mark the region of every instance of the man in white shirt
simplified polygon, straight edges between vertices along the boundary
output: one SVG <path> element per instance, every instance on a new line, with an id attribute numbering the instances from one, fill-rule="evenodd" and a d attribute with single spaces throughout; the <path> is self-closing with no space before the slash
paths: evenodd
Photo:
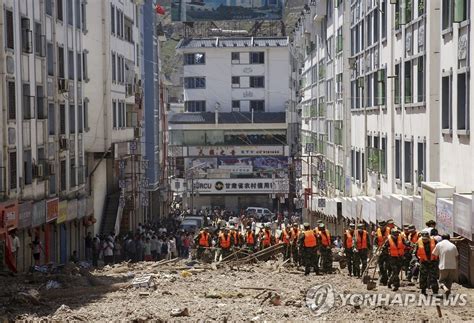
<path id="1" fill-rule="evenodd" d="M 427 227 L 422 230 L 424 232 L 428 232 L 431 236 L 431 230 L 436 228 L 436 222 L 434 220 L 430 220 L 425 223 Z"/>
<path id="2" fill-rule="evenodd" d="M 439 258 L 439 270 L 440 268 L 439 281 L 440 285 L 443 285 L 447 288 L 446 295 L 449 295 L 451 291 L 452 283 L 457 280 L 457 266 L 459 254 L 457 248 L 454 244 L 450 242 L 450 234 L 446 234 L 442 236 L 442 241 L 438 243 L 433 251 L 433 255 L 438 256 Z"/>
<path id="3" fill-rule="evenodd" d="M 16 233 L 16 230 L 12 230 L 10 234 L 11 234 L 11 241 L 12 251 L 14 259 L 15 265 L 17 265 L 17 259 L 20 248 L 20 242 L 19 238 Z"/>

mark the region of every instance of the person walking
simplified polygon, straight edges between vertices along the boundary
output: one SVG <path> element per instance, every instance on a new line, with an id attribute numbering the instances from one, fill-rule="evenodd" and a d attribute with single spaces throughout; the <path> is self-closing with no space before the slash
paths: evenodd
<path id="1" fill-rule="evenodd" d="M 429 233 L 425 231 L 421 232 L 421 237 L 418 241 L 414 252 L 416 255 L 420 264 L 419 284 L 422 294 L 426 296 L 426 289 L 431 288 L 434 295 L 438 293 L 439 288 L 437 280 L 438 276 L 438 258 L 433 252 L 437 243 L 434 237 L 430 237 Z"/>
<path id="2" fill-rule="evenodd" d="M 318 227 L 320 242 L 319 248 L 321 257 L 321 264 L 323 272 L 328 273 L 332 272 L 332 244 L 331 236 L 329 230 L 325 228 L 325 223 L 320 223 Z"/>
<path id="3" fill-rule="evenodd" d="M 318 264 L 316 260 L 317 247 L 318 243 L 318 238 L 315 232 L 311 228 L 309 223 L 304 223 L 304 232 L 300 233 L 298 240 L 299 248 L 301 251 L 301 260 L 305 268 L 305 276 L 309 275 L 311 268 L 314 268 L 316 274 L 319 274 L 319 269 Z"/>
<path id="4" fill-rule="evenodd" d="M 93 240 L 92 233 L 89 231 L 84 239 L 85 241 L 85 253 L 86 261 L 90 261 L 92 260 L 92 256 Z"/>
<path id="5" fill-rule="evenodd" d="M 42 250 L 44 254 L 44 250 L 40 240 L 38 234 L 35 234 L 35 237 L 33 241 L 31 242 L 30 247 L 31 247 L 34 260 L 36 266 L 39 266 L 40 264 L 41 252 Z"/>
<path id="6" fill-rule="evenodd" d="M 104 240 L 102 248 L 104 260 L 104 264 L 107 265 L 111 264 L 113 263 L 114 249 L 114 244 L 111 237 L 108 237 L 108 238 Z"/>
<path id="7" fill-rule="evenodd" d="M 390 275 L 387 286 L 391 289 L 393 285 L 393 291 L 397 291 L 400 286 L 400 273 L 404 254 L 405 250 L 405 242 L 398 229 L 395 228 L 391 230 L 391 234 L 389 235 L 387 240 L 384 245 L 384 247 L 388 252 L 389 257 L 388 260 L 388 264 L 390 267 Z"/>
<path id="8" fill-rule="evenodd" d="M 356 236 L 356 240 L 354 252 L 354 270 L 353 272 L 355 276 L 360 277 L 367 267 L 368 257 L 368 253 L 370 249 L 370 241 L 368 233 L 364 228 L 364 224 L 360 223 L 357 226 Z"/>
<path id="9" fill-rule="evenodd" d="M 446 289 L 445 295 L 448 296 L 451 292 L 453 282 L 457 281 L 457 273 L 459 258 L 459 253 L 457 248 L 450 240 L 450 235 L 445 233 L 442 237 L 442 241 L 437 244 L 436 245 L 433 251 L 433 255 L 439 257 L 439 284 Z"/>
<path id="10" fill-rule="evenodd" d="M 144 261 L 151 261 L 153 260 L 151 250 L 151 240 L 150 238 L 146 238 L 144 245 Z"/>

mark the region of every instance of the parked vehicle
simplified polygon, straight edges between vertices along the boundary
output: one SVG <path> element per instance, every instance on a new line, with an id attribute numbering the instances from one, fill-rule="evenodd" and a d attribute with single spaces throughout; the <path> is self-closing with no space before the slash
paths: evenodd
<path id="1" fill-rule="evenodd" d="M 248 207 L 244 212 L 248 215 L 253 215 L 258 221 L 265 222 L 270 222 L 274 220 L 275 214 L 271 212 L 268 208 L 252 207 Z"/>

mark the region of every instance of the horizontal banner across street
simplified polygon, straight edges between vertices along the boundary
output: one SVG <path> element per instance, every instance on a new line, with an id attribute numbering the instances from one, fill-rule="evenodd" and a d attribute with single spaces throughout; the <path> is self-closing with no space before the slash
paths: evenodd
<path id="1" fill-rule="evenodd" d="M 200 179 L 194 181 L 193 185 L 194 187 L 194 193 L 207 194 L 274 194 L 283 193 L 285 194 L 289 192 L 289 184 L 288 179 L 211 179 Z"/>

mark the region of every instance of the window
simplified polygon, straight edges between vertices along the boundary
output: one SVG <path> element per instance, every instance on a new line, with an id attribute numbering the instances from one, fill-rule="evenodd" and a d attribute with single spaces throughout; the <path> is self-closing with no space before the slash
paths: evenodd
<path id="1" fill-rule="evenodd" d="M 386 82 L 385 69 L 382 69 L 377 72 L 377 82 L 376 87 L 377 85 L 376 103 L 374 103 L 378 106 L 385 105 L 386 101 Z"/>
<path id="2" fill-rule="evenodd" d="M 240 110 L 240 101 L 236 100 L 233 100 L 232 103 L 232 112 L 239 112 Z"/>
<path id="3" fill-rule="evenodd" d="M 52 195 L 53 195 L 57 193 L 57 189 L 56 176 L 55 174 L 50 174 L 49 177 L 49 194 Z"/>
<path id="4" fill-rule="evenodd" d="M 48 106 L 48 131 L 49 135 L 55 135 L 55 119 L 56 115 L 55 114 L 54 103 L 49 103 Z"/>
<path id="5" fill-rule="evenodd" d="M 394 84 L 395 90 L 394 88 L 395 93 L 394 96 L 395 104 L 400 104 L 401 100 L 401 87 L 400 68 L 400 64 L 396 64 L 395 67 L 395 86 Z"/>
<path id="6" fill-rule="evenodd" d="M 400 139 L 396 139 L 395 142 L 395 178 L 400 180 L 401 178 L 401 143 Z"/>
<path id="7" fill-rule="evenodd" d="M 468 4 L 469 0 L 454 0 L 454 22 L 461 22 L 467 20 L 469 16 Z"/>
<path id="8" fill-rule="evenodd" d="M 117 102 L 115 101 L 112 102 L 113 118 L 113 128 L 117 128 L 118 127 L 117 116 L 118 115 L 117 108 Z"/>
<path id="9" fill-rule="evenodd" d="M 405 6 L 405 23 L 408 23 L 412 21 L 413 17 L 413 6 L 414 0 L 404 0 L 406 1 Z"/>
<path id="10" fill-rule="evenodd" d="M 405 71 L 405 97 L 404 102 L 407 103 L 412 103 L 413 101 L 413 96 L 412 77 L 412 61 L 408 61 L 404 63 L 405 68 L 404 73 Z"/>
<path id="11" fill-rule="evenodd" d="M 37 150 L 37 165 L 41 165 L 43 168 L 43 176 L 38 176 L 41 174 L 37 174 L 37 177 L 39 177 L 41 181 L 42 180 L 45 173 L 46 162 L 45 153 L 45 148 L 43 147 L 39 147 Z"/>
<path id="12" fill-rule="evenodd" d="M 74 80 L 74 52 L 71 50 L 69 50 L 68 53 L 68 75 L 70 80 Z"/>
<path id="13" fill-rule="evenodd" d="M 32 38 L 32 32 L 30 24 L 30 19 L 28 18 L 22 18 L 21 21 L 21 25 L 22 31 L 21 35 L 22 45 L 22 49 L 24 53 L 32 53 L 33 49 Z"/>
<path id="14" fill-rule="evenodd" d="M 25 120 L 30 119 L 32 118 L 31 111 L 31 104 L 30 85 L 28 84 L 23 84 L 23 119 Z"/>
<path id="15" fill-rule="evenodd" d="M 417 151 L 418 155 L 417 160 L 418 167 L 416 168 L 418 169 L 417 174 L 417 184 L 420 188 L 421 186 L 421 182 L 425 181 L 426 179 L 425 175 L 426 163 L 426 144 L 423 142 L 419 142 Z"/>
<path id="16" fill-rule="evenodd" d="M 62 104 L 59 106 L 60 118 L 60 134 L 63 135 L 66 133 L 66 121 L 65 106 L 66 105 Z"/>
<path id="17" fill-rule="evenodd" d="M 259 112 L 264 112 L 265 110 L 265 101 L 263 100 L 251 100 L 250 103 L 250 111 Z"/>
<path id="18" fill-rule="evenodd" d="M 367 175 L 366 177 L 367 172 L 365 162 L 365 153 L 362 152 L 361 155 L 361 160 L 362 176 L 362 181 L 364 184 L 367 180 Z"/>
<path id="19" fill-rule="evenodd" d="M 39 56 L 44 57 L 45 55 L 45 38 L 42 34 L 42 27 L 40 23 L 35 23 L 35 54 Z"/>
<path id="20" fill-rule="evenodd" d="M 24 179 L 24 184 L 27 185 L 31 184 L 32 182 L 32 156 L 31 150 L 24 150 L 23 155 L 23 167 L 24 173 L 23 171 Z"/>
<path id="21" fill-rule="evenodd" d="M 204 65 L 205 63 L 205 54 L 203 53 L 187 53 L 189 54 L 184 54 L 184 65 Z"/>
<path id="22" fill-rule="evenodd" d="M 381 10 L 382 8 L 381 15 L 381 19 L 382 27 L 381 25 L 382 35 L 382 39 L 386 39 L 387 37 L 387 1 L 389 0 L 381 0 Z"/>
<path id="23" fill-rule="evenodd" d="M 411 141 L 405 141 L 404 146 L 405 144 L 404 151 L 404 167 L 405 165 L 404 179 L 405 183 L 412 183 L 412 162 L 413 158 L 412 143 Z"/>
<path id="24" fill-rule="evenodd" d="M 88 123 L 88 107 L 89 99 L 87 98 L 85 98 L 83 102 L 83 114 L 84 122 L 83 120 L 84 128 L 87 132 L 89 130 Z"/>
<path id="25" fill-rule="evenodd" d="M 42 86 L 37 86 L 36 89 L 36 111 L 37 111 L 36 115 L 38 119 L 46 119 L 46 113 L 45 98 L 44 87 Z"/>
<path id="26" fill-rule="evenodd" d="M 53 6 L 52 4 L 53 0 L 46 0 L 45 3 L 45 10 L 47 15 L 52 16 L 53 12 Z"/>
<path id="27" fill-rule="evenodd" d="M 74 134 L 75 132 L 75 107 L 74 105 L 70 105 L 69 108 L 69 132 L 70 134 Z"/>
<path id="28" fill-rule="evenodd" d="M 62 21 L 63 21 L 63 0 L 56 0 L 56 6 L 57 12 L 56 10 L 57 20 Z"/>
<path id="29" fill-rule="evenodd" d="M 265 63 L 264 56 L 264 52 L 250 52 L 249 54 L 250 64 L 263 64 Z"/>
<path id="30" fill-rule="evenodd" d="M 60 190 L 62 191 L 66 191 L 66 162 L 65 160 L 61 160 L 60 163 Z"/>
<path id="31" fill-rule="evenodd" d="M 457 130 L 470 130 L 469 119 L 469 94 L 470 78 L 468 73 L 462 73 L 458 74 L 457 91 L 458 102 L 457 109 Z"/>
<path id="32" fill-rule="evenodd" d="M 184 80 L 184 85 L 185 89 L 202 89 L 206 87 L 206 81 L 205 77 L 185 77 Z"/>
<path id="33" fill-rule="evenodd" d="M 82 31 L 85 32 L 87 31 L 86 18 L 86 4 L 87 3 L 83 2 L 81 4 L 81 17 L 82 27 Z"/>
<path id="34" fill-rule="evenodd" d="M 12 80 L 7 82 L 8 94 L 8 117 L 11 121 L 16 119 L 16 90 L 15 81 Z"/>
<path id="35" fill-rule="evenodd" d="M 250 79 L 250 88 L 264 88 L 264 77 L 262 76 L 251 76 Z"/>
<path id="36" fill-rule="evenodd" d="M 112 82 L 116 83 L 116 54 L 114 53 L 113 52 L 111 57 L 112 73 Z"/>
<path id="37" fill-rule="evenodd" d="M 47 63 L 48 75 L 50 76 L 54 76 L 54 48 L 52 43 L 48 43 L 47 46 Z"/>
<path id="38" fill-rule="evenodd" d="M 111 6 L 111 34 L 114 35 L 115 33 L 116 24 L 115 15 L 115 8 L 112 4 Z"/>
<path id="39" fill-rule="evenodd" d="M 379 10 L 375 10 L 377 11 L 374 11 L 373 20 L 373 38 L 374 43 L 378 42 L 379 40 Z"/>
<path id="40" fill-rule="evenodd" d="M 355 152 L 353 148 L 351 151 L 351 177 L 354 178 L 355 178 L 356 161 L 355 160 Z"/>
<path id="41" fill-rule="evenodd" d="M 361 173 L 360 175 L 361 169 L 361 155 L 360 151 L 356 151 L 356 161 L 355 178 L 356 180 L 360 180 L 361 178 Z"/>
<path id="42" fill-rule="evenodd" d="M 232 52 L 231 55 L 231 59 L 232 63 L 240 63 L 240 53 L 238 52 Z"/>
<path id="43" fill-rule="evenodd" d="M 77 53 L 76 56 L 77 67 L 76 72 L 77 70 L 77 75 L 78 81 L 82 81 L 83 77 L 82 76 L 83 69 L 82 64 L 83 61 L 80 53 Z"/>
<path id="44" fill-rule="evenodd" d="M 185 111 L 190 112 L 205 112 L 206 110 L 206 101 L 186 101 L 185 104 Z"/>
<path id="45" fill-rule="evenodd" d="M 64 48 L 60 47 L 58 47 L 58 66 L 59 78 L 65 78 L 65 71 L 64 52 Z"/>
<path id="46" fill-rule="evenodd" d="M 452 76 L 446 76 L 442 78 L 442 89 L 441 93 L 442 97 L 442 129 L 448 130 L 452 130 Z"/>
<path id="47" fill-rule="evenodd" d="M 80 18 L 81 12 L 81 0 L 75 0 L 75 24 L 77 29 L 80 29 L 81 27 L 81 16 Z"/>
<path id="48" fill-rule="evenodd" d="M 453 17 L 453 8 L 452 4 L 453 0 L 442 0 L 442 30 L 444 30 L 448 29 L 452 27 Z"/>
<path id="49" fill-rule="evenodd" d="M 342 51 L 343 49 L 343 38 L 342 27 L 340 27 L 337 31 L 337 35 L 336 52 L 338 53 Z"/>
<path id="50" fill-rule="evenodd" d="M 381 150 L 381 159 L 380 163 L 381 167 L 381 171 L 383 174 L 387 174 L 387 163 L 386 165 L 387 157 L 387 140 L 386 138 L 382 138 L 381 143 L 382 145 Z"/>
<path id="51" fill-rule="evenodd" d="M 367 47 L 371 46 L 372 44 L 372 14 L 369 14 L 366 18 L 367 34 Z"/>
<path id="52" fill-rule="evenodd" d="M 373 87 L 373 74 L 370 74 L 366 76 L 367 97 L 366 100 L 366 107 L 372 107 L 373 105 L 373 95 L 372 91 Z"/>
<path id="53" fill-rule="evenodd" d="M 425 84 L 424 57 L 422 56 L 418 58 L 417 71 L 417 102 L 424 102 L 425 100 Z"/>
<path id="54" fill-rule="evenodd" d="M 13 12 L 6 9 L 5 14 L 5 29 L 6 47 L 10 49 L 14 49 L 14 33 L 13 16 Z"/>
<path id="55" fill-rule="evenodd" d="M 418 0 L 418 17 L 422 16 L 425 12 L 425 0 Z"/>
<path id="56" fill-rule="evenodd" d="M 9 181 L 10 185 L 9 186 L 11 190 L 15 190 L 17 187 L 17 155 L 16 151 L 12 152 L 9 152 Z"/>
<path id="57" fill-rule="evenodd" d="M 78 104 L 77 115 L 78 133 L 83 133 L 83 128 L 84 130 L 83 123 L 83 106 L 79 105 Z"/>
<path id="58" fill-rule="evenodd" d="M 240 87 L 240 77 L 236 76 L 233 76 L 232 79 L 232 86 L 233 88 L 237 88 Z"/>
<path id="59" fill-rule="evenodd" d="M 73 26 L 73 0 L 67 0 L 67 6 L 68 20 L 68 24 L 72 26 Z"/>
<path id="60" fill-rule="evenodd" d="M 70 186 L 71 188 L 76 186 L 76 171 L 75 162 L 75 158 L 71 158 L 70 161 Z"/>
<path id="61" fill-rule="evenodd" d="M 124 22 L 124 27 L 125 31 L 124 38 L 125 40 L 131 43 L 133 43 L 133 21 L 125 17 Z"/>

